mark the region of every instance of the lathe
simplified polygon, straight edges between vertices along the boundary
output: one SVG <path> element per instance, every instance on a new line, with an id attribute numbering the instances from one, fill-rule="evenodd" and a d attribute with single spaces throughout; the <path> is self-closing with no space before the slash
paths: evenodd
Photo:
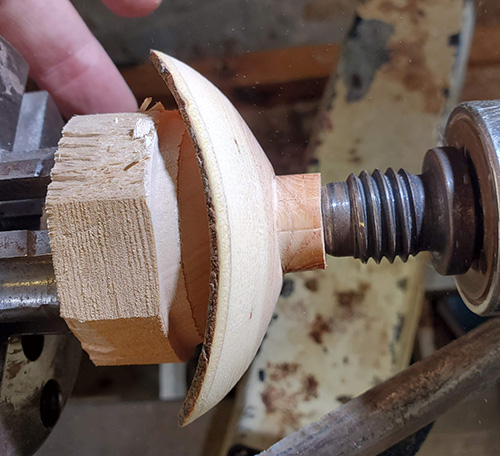
<path id="1" fill-rule="evenodd" d="M 482 316 L 496 313 L 500 305 L 499 274 L 500 181 L 499 104 L 494 101 L 461 104 L 450 115 L 441 146 L 427 152 L 420 175 L 391 170 L 349 176 L 346 181 L 321 185 L 319 174 L 276 176 L 264 153 L 231 103 L 209 82 L 186 65 L 157 51 L 152 53 L 153 62 L 178 104 L 173 112 L 146 102 L 139 112 L 75 117 L 65 126 L 47 92 L 24 92 L 28 65 L 5 40 L 0 40 L 1 188 L 0 246 L 1 404 L 0 442 L 7 454 L 33 454 L 54 426 L 75 382 L 82 345 L 96 364 L 118 365 L 185 361 L 202 344 L 197 370 L 180 415 L 180 424 L 187 424 L 211 408 L 226 395 L 248 368 L 263 338 L 282 286 L 284 273 L 325 267 L 325 253 L 381 262 L 428 251 L 438 273 L 455 276 L 458 289 L 469 308 Z M 362 442 L 366 454 L 375 454 L 421 428 L 470 390 L 490 385 L 500 377 L 499 323 L 495 319 L 271 447 L 265 454 L 325 454 L 349 452 L 355 442 Z"/>

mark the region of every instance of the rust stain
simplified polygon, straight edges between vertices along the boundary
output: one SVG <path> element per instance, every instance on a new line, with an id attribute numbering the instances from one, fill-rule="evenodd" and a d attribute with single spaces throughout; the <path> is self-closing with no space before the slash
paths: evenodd
<path id="1" fill-rule="evenodd" d="M 299 367 L 298 363 L 291 363 L 286 362 L 282 363 L 275 364 L 269 363 L 267 365 L 269 373 L 269 378 L 273 381 L 279 381 L 297 372 Z"/>
<path id="2" fill-rule="evenodd" d="M 277 409 L 276 404 L 276 400 L 282 396 L 283 391 L 278 391 L 274 385 L 270 385 L 266 387 L 266 389 L 259 394 L 266 409 L 266 413 L 274 413 Z"/>
<path id="3" fill-rule="evenodd" d="M 305 377 L 303 383 L 303 389 L 305 397 L 304 396 L 305 401 L 309 401 L 313 398 L 317 398 L 318 396 L 318 382 L 316 378 L 311 374 Z"/>
<path id="4" fill-rule="evenodd" d="M 343 329 L 342 320 L 346 320 L 354 317 L 360 313 L 356 310 L 356 306 L 364 300 L 367 292 L 370 288 L 369 284 L 365 282 L 360 282 L 357 289 L 353 290 L 335 292 L 334 295 L 337 301 L 340 314 L 335 319 L 334 317 L 326 318 L 319 314 L 316 314 L 315 318 L 311 325 L 309 335 L 315 343 L 322 345 L 324 335 L 333 332 L 334 327 L 340 331 Z"/>
<path id="5" fill-rule="evenodd" d="M 320 116 L 319 123 L 322 130 L 333 131 L 334 129 L 333 123 L 331 118 L 327 114 Z"/>
<path id="6" fill-rule="evenodd" d="M 421 0 L 411 0 L 396 3 L 390 0 L 382 2 L 379 7 L 382 14 L 390 15 L 389 22 L 406 20 L 410 29 L 405 37 L 389 43 L 390 53 L 390 61 L 385 71 L 396 80 L 400 81 L 409 92 L 419 92 L 423 98 L 425 112 L 434 113 L 439 113 L 445 99 L 445 88 L 436 78 L 432 68 L 428 65 L 424 49 L 430 34 L 420 26 L 425 23 L 425 8 L 424 4 L 429 2 Z"/>
<path id="7" fill-rule="evenodd" d="M 260 396 L 265 408 L 266 414 L 276 414 L 275 420 L 279 423 L 280 427 L 279 433 L 283 436 L 287 434 L 290 429 L 296 429 L 303 425 L 302 419 L 312 417 L 311 413 L 307 414 L 299 410 L 299 403 L 303 401 L 309 401 L 318 397 L 318 393 L 319 383 L 314 375 L 305 373 L 300 370 L 300 365 L 296 363 L 282 363 L 276 364 L 268 363 L 267 367 L 271 374 L 265 376 L 265 387 Z M 292 376 L 294 381 L 287 379 Z M 264 379 L 264 375 L 260 378 Z M 299 380 L 298 384 L 295 380 Z"/>
<path id="8" fill-rule="evenodd" d="M 381 3 L 379 7 L 380 11 L 385 14 L 396 13 L 400 15 L 408 15 L 409 19 L 412 24 L 418 24 L 421 19 L 425 18 L 426 15 L 424 10 L 422 9 L 422 5 L 426 1 L 418 0 L 410 0 L 406 1 L 401 4 L 396 4 L 389 0 L 388 0 Z"/>
<path id="9" fill-rule="evenodd" d="M 360 282 L 357 290 L 341 291 L 335 293 L 335 296 L 339 305 L 344 308 L 350 308 L 354 307 L 363 301 L 367 292 L 371 286 L 365 282 Z"/>
<path id="10" fill-rule="evenodd" d="M 431 69 L 427 65 L 422 47 L 422 40 L 414 44 L 401 44 L 396 47 L 395 52 L 401 53 L 404 63 L 401 70 L 401 80 L 408 91 L 414 91 L 421 92 L 424 100 L 424 108 L 427 112 L 436 113 L 440 112 L 443 100 L 443 93 L 441 87 L 436 83 Z"/>
<path id="11" fill-rule="evenodd" d="M 348 150 L 349 159 L 348 159 L 350 163 L 357 164 L 361 163 L 362 160 L 358 152 L 358 149 L 356 148 L 352 148 Z"/>
<path id="12" fill-rule="evenodd" d="M 306 288 L 313 292 L 316 292 L 318 289 L 318 282 L 316 278 L 312 278 L 307 280 L 306 279 L 305 284 Z"/>
<path id="13" fill-rule="evenodd" d="M 305 19 L 313 21 L 324 22 L 338 17 L 350 13 L 349 2 L 343 1 L 343 2 L 327 0 L 311 0 L 305 4 L 303 8 L 303 15 Z"/>
<path id="14" fill-rule="evenodd" d="M 21 361 L 11 361 L 6 371 L 6 378 L 10 379 L 14 379 L 19 373 L 25 364 Z"/>
<path id="15" fill-rule="evenodd" d="M 273 413 L 277 411 L 276 402 L 283 397 L 283 391 L 277 389 L 274 385 L 269 385 L 261 394 L 261 398 L 264 405 L 267 413 Z"/>
<path id="16" fill-rule="evenodd" d="M 326 320 L 319 314 L 317 314 L 316 317 L 311 326 L 311 331 L 310 329 L 309 336 L 318 344 L 322 344 L 324 334 L 332 332 L 333 321 L 331 318 Z"/>
<path id="17" fill-rule="evenodd" d="M 296 429 L 300 427 L 300 421 L 304 414 L 293 410 L 294 409 L 288 409 L 284 411 L 282 419 L 282 426 L 281 433 L 283 436 L 286 434 L 284 430 L 286 426 Z"/>
<path id="18" fill-rule="evenodd" d="M 307 416 L 306 414 L 297 410 L 299 398 L 300 400 L 298 393 L 288 394 L 285 390 L 274 385 L 270 385 L 260 394 L 265 407 L 266 413 L 271 414 L 279 414 L 280 429 L 279 433 L 283 436 L 287 434 L 286 428 L 298 429 L 301 425 L 301 419 Z"/>
<path id="19" fill-rule="evenodd" d="M 336 400 L 342 404 L 344 404 L 348 402 L 352 399 L 352 396 L 348 395 L 340 395 L 336 397 Z"/>
<path id="20" fill-rule="evenodd" d="M 388 334 L 386 330 L 383 330 L 380 334 L 380 345 L 382 346 L 386 346 L 389 342 L 389 338 Z"/>

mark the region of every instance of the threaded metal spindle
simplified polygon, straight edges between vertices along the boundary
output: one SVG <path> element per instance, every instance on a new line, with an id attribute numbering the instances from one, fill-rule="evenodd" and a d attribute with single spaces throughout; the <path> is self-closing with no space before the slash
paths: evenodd
<path id="1" fill-rule="evenodd" d="M 322 206 L 326 252 L 335 256 L 352 256 L 366 262 L 372 257 L 378 264 L 384 256 L 392 263 L 397 255 L 404 261 L 421 251 L 432 251 L 434 264 L 440 273 L 449 274 L 468 269 L 477 251 L 473 246 L 476 235 L 476 220 L 474 202 L 473 174 L 462 151 L 451 148 L 435 148 L 426 153 L 422 174 L 414 175 L 401 168 L 397 173 L 391 167 L 383 174 L 377 169 L 371 175 L 364 170 L 358 177 L 352 174 L 343 182 L 331 183 L 322 188 Z"/>
<path id="2" fill-rule="evenodd" d="M 352 173 L 345 182 L 329 183 L 323 190 L 323 203 L 334 209 L 334 216 L 325 231 L 328 253 L 337 256 L 353 256 L 366 263 L 370 257 L 378 263 L 385 256 L 391 262 L 399 255 L 405 262 L 410 255 L 415 255 L 420 249 L 420 237 L 422 229 L 422 219 L 425 194 L 422 179 L 403 170 L 397 173 L 390 167 L 383 175 L 378 169 L 371 174 L 364 171 L 357 177 Z M 349 233 L 344 232 L 347 228 Z"/>

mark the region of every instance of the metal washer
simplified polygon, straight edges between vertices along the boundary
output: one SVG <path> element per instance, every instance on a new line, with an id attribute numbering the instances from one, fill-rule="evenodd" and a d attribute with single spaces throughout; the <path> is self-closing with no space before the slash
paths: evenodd
<path id="1" fill-rule="evenodd" d="M 445 144 L 460 149 L 464 149 L 470 158 L 476 173 L 480 195 L 478 210 L 483 213 L 482 232 L 482 248 L 480 254 L 467 273 L 455 276 L 455 280 L 459 291 L 467 306 L 474 312 L 481 315 L 485 315 L 500 312 L 500 258 L 499 254 L 500 216 L 500 101 L 480 101 L 464 103 L 454 109 L 448 120 L 445 132 Z"/>

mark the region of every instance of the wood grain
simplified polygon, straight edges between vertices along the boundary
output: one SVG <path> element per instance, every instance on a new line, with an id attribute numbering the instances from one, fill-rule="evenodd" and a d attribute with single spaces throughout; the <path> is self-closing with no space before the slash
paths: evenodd
<path id="1" fill-rule="evenodd" d="M 283 272 L 295 272 L 309 270 L 322 269 L 326 268 L 326 262 L 323 235 L 323 228 L 320 202 L 321 196 L 321 174 L 306 174 L 279 176 L 275 177 L 276 187 L 276 219 Z"/>
<path id="2" fill-rule="evenodd" d="M 161 53 L 153 52 L 153 61 L 173 94 L 179 110 L 166 111 L 159 103 L 146 112 L 75 117 L 66 126 L 60 143 L 47 200 L 49 228 L 62 315 L 96 364 L 138 364 L 182 361 L 191 355 L 198 344 L 203 343 L 196 373 L 180 416 L 181 423 L 186 424 L 210 409 L 228 393 L 248 368 L 265 334 L 281 289 L 284 272 L 325 267 L 320 197 L 320 178 L 318 174 L 276 177 L 270 162 L 243 120 L 228 99 L 204 77 L 186 65 Z"/>
<path id="3" fill-rule="evenodd" d="M 185 128 L 178 113 L 155 110 L 149 113 L 114 114 L 74 117 L 65 127 L 57 155 L 47 199 L 47 209 L 52 249 L 62 315 L 96 364 L 137 364 L 184 361 L 202 340 L 190 307 L 185 271 L 182 267 L 179 228 L 179 208 L 177 202 L 178 156 Z M 159 128 L 162 141 L 158 141 L 156 124 L 168 124 L 169 128 Z M 201 261 L 207 271 L 209 264 L 201 254 Z M 209 232 L 206 223 L 203 231 Z"/>

